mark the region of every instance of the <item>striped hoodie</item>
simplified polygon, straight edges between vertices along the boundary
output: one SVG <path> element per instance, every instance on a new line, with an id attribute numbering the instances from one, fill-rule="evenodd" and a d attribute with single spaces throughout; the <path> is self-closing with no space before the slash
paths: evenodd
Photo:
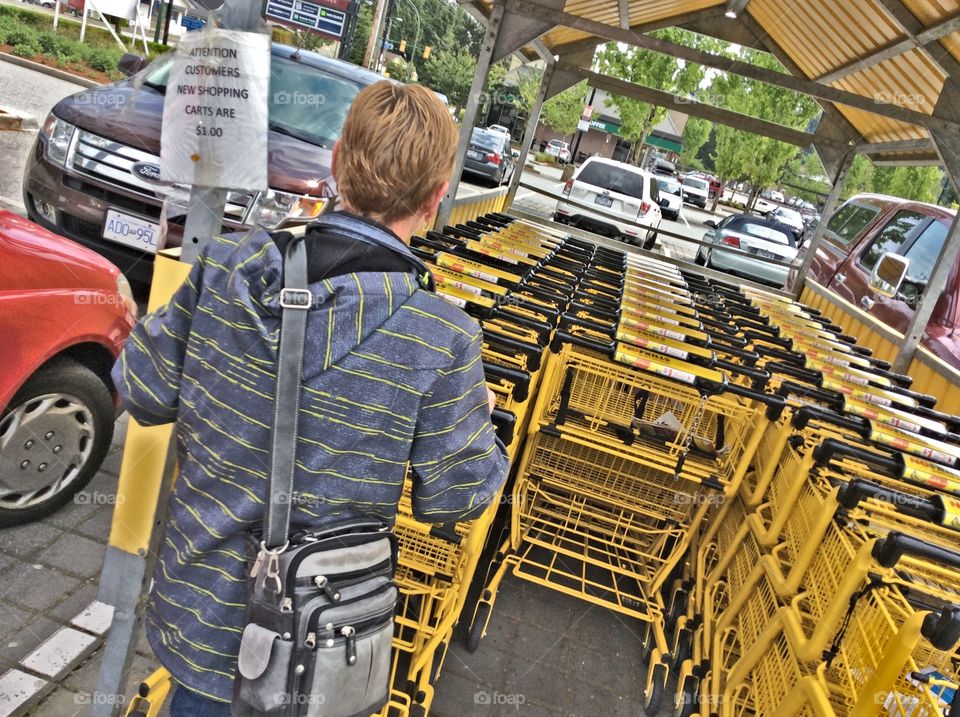
<path id="1" fill-rule="evenodd" d="M 266 232 L 211 239 L 171 302 L 136 325 L 112 373 L 126 409 L 142 425 L 176 422 L 180 472 L 169 502 L 169 518 L 157 565 L 147 613 L 147 636 L 158 658 L 180 684 L 213 699 L 229 702 L 244 614 L 245 573 L 250 531 L 261 526 L 267 492 L 270 435 L 280 321 L 279 292 L 282 286 L 282 258 L 278 246 Z M 362 514 L 394 520 L 408 463 L 414 477 L 412 501 L 415 516 L 430 523 L 472 519 L 480 515 L 506 478 L 507 460 L 490 421 L 480 354 L 481 334 L 476 321 L 420 286 L 413 272 L 352 272 L 310 283 L 315 302 L 309 314 L 302 382 L 292 527 L 313 527 L 334 518 Z M 410 251 L 393 234 L 339 213 L 320 220 L 332 228 L 343 222 L 379 244 L 400 252 Z"/>

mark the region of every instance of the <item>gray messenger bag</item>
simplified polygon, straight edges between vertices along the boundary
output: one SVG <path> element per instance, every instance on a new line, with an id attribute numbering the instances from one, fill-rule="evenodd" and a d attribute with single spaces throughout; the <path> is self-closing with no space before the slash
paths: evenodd
<path id="1" fill-rule="evenodd" d="M 393 581 L 397 542 L 386 524 L 373 519 L 358 519 L 311 532 L 290 533 L 300 383 L 307 317 L 312 301 L 307 282 L 306 247 L 301 239 L 292 239 L 285 248 L 284 285 L 280 298 L 282 309 L 275 410 L 270 459 L 269 496 L 259 550 L 249 572 L 247 614 L 240 647 L 232 708 L 234 717 L 367 717 L 386 704 L 390 690 L 391 650 L 398 591 Z"/>

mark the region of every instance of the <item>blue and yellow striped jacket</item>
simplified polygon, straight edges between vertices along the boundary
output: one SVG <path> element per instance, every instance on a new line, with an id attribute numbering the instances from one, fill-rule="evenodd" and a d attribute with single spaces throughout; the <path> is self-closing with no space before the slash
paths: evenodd
<path id="1" fill-rule="evenodd" d="M 176 421 L 180 472 L 170 500 L 168 525 L 159 557 L 148 611 L 147 634 L 157 657 L 178 682 L 211 698 L 229 701 L 244 612 L 246 560 L 250 531 L 261 526 L 267 486 L 272 409 L 280 318 L 278 294 L 282 284 L 282 260 L 278 247 L 264 231 L 209 241 L 186 281 L 167 306 L 143 319 L 130 336 L 112 375 L 126 408 L 139 423 L 151 425 Z M 490 421 L 480 353 L 481 335 L 477 322 L 417 284 L 413 273 L 348 273 L 311 284 L 315 302 L 310 312 L 302 382 L 293 526 L 314 526 L 334 517 L 363 513 L 394 520 L 408 462 L 414 471 L 413 508 L 417 518 L 436 523 L 478 517 L 506 478 L 507 460 Z M 368 225 L 364 231 L 398 251 L 409 251 L 398 239 Z"/>

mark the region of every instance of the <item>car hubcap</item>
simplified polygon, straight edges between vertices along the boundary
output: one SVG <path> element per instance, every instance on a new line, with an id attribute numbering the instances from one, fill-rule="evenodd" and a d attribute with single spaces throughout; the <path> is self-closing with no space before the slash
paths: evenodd
<path id="1" fill-rule="evenodd" d="M 86 405 L 73 396 L 60 393 L 51 393 L 36 397 L 15 407 L 0 420 L 0 509 L 24 509 L 39 504 L 67 488 L 76 478 L 92 453 L 95 434 L 93 415 Z"/>

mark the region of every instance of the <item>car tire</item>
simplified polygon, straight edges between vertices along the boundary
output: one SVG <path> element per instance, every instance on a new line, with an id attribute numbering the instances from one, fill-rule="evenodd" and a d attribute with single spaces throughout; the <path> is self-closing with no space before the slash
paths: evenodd
<path id="1" fill-rule="evenodd" d="M 0 528 L 20 525 L 48 516 L 69 502 L 90 480 L 99 468 L 111 444 L 115 419 L 113 399 L 105 382 L 88 368 L 70 359 L 60 358 L 42 367 L 20 389 L 0 415 Z M 41 466 L 54 462 L 54 481 L 31 490 L 2 482 L 18 470 L 46 471 Z M 28 505 L 16 507 L 15 502 L 23 502 L 25 494 L 29 496 Z"/>
<path id="2" fill-rule="evenodd" d="M 702 266 L 706 266 L 706 260 L 700 250 L 698 248 L 698 251 L 693 262 L 697 265 Z"/>
<path id="3" fill-rule="evenodd" d="M 654 231 L 648 233 L 645 239 L 642 244 L 643 248 L 649 251 L 654 249 L 658 236 L 658 232 Z"/>

